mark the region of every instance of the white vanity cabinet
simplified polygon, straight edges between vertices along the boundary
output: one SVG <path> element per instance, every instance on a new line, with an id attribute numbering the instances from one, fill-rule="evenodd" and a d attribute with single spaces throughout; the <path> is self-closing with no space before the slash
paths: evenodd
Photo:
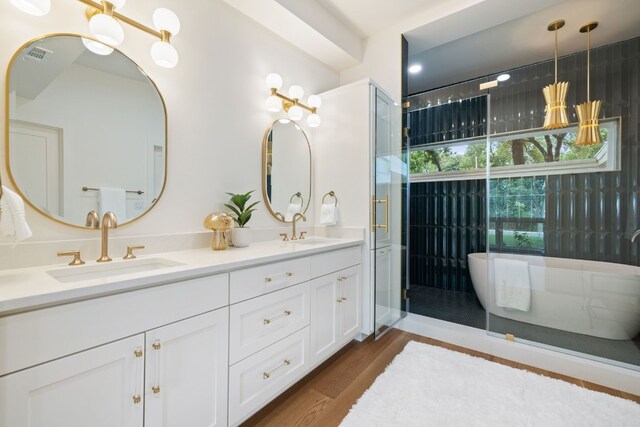
<path id="1" fill-rule="evenodd" d="M 155 329 L 146 333 L 144 426 L 178 426 L 211 427 L 227 426 L 227 384 L 228 362 L 227 354 L 228 330 L 228 308 L 218 310 Z"/>
<path id="2" fill-rule="evenodd" d="M 144 334 L 134 336 L 56 360 L 0 378 L 0 425 L 4 427 L 19 426 L 110 427 L 115 426 L 132 427 L 143 426 L 143 401 L 142 397 L 144 369 Z"/>
<path id="3" fill-rule="evenodd" d="M 310 347 L 311 365 L 316 366 L 354 338 L 360 331 L 361 306 L 360 301 L 361 284 L 360 266 L 359 265 L 311 280 L 311 330 Z"/>

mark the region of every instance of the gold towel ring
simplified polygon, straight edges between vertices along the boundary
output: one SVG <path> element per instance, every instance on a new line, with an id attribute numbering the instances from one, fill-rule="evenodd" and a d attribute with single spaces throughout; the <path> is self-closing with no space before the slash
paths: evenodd
<path id="1" fill-rule="evenodd" d="M 294 198 L 296 197 L 300 198 L 302 203 L 300 204 L 304 205 L 304 199 L 301 194 L 302 193 L 298 192 L 294 194 L 293 194 L 290 199 L 290 204 L 292 203 Z"/>
<path id="2" fill-rule="evenodd" d="M 335 200 L 335 201 L 334 205 L 337 206 L 338 200 L 336 195 L 334 191 L 330 191 L 323 196 L 322 201 L 322 203 L 323 205 L 327 196 L 333 197 Z"/>

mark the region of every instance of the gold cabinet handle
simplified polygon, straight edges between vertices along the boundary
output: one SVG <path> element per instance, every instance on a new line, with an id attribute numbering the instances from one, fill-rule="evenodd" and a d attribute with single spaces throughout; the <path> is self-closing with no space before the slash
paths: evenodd
<path id="1" fill-rule="evenodd" d="M 154 394 L 160 393 L 160 384 L 159 386 L 160 378 L 160 366 L 159 368 L 160 360 L 160 351 L 159 351 L 162 347 L 160 340 L 156 340 L 151 344 L 155 354 L 155 381 L 156 385 L 152 386 L 151 389 Z"/>
<path id="2" fill-rule="evenodd" d="M 153 349 L 156 350 L 156 351 L 161 349 L 161 343 L 158 341 L 157 341 L 153 343 L 152 346 Z"/>
<path id="3" fill-rule="evenodd" d="M 292 277 L 294 274 L 294 272 L 285 272 L 285 273 L 272 276 L 268 276 L 264 279 L 266 283 L 272 282 L 275 278 L 283 277 Z"/>
<path id="4" fill-rule="evenodd" d="M 134 395 L 133 398 L 133 403 L 135 404 L 139 404 L 141 401 L 141 396 L 139 395 Z"/>
<path id="5" fill-rule="evenodd" d="M 68 256 L 73 256 L 73 260 L 67 265 L 73 266 L 82 265 L 86 263 L 81 259 L 81 254 L 79 250 L 77 251 L 61 251 L 57 252 L 57 256 L 59 257 Z"/>
<path id="6" fill-rule="evenodd" d="M 266 325 L 270 324 L 272 321 L 276 320 L 285 316 L 289 316 L 293 313 L 292 312 L 291 310 L 284 310 L 282 314 L 276 316 L 271 318 L 266 318 L 263 320 L 263 324 Z"/>
<path id="7" fill-rule="evenodd" d="M 279 369 L 285 366 L 287 366 L 291 364 L 291 360 L 287 359 L 285 359 L 282 363 L 269 371 L 263 372 L 263 380 L 269 379 L 272 374 Z"/>
<path id="8" fill-rule="evenodd" d="M 152 391 L 155 395 L 156 394 L 160 393 L 160 386 L 152 386 Z"/>
<path id="9" fill-rule="evenodd" d="M 145 246 L 144 245 L 141 245 L 137 246 L 127 246 L 127 250 L 126 255 L 122 258 L 126 260 L 132 259 L 135 259 L 136 257 L 133 252 L 135 250 L 140 250 L 145 249 Z"/>
<path id="10" fill-rule="evenodd" d="M 371 226 L 373 232 L 376 228 L 380 228 L 384 229 L 387 233 L 389 232 L 388 228 L 389 212 L 389 198 L 388 193 L 383 200 L 375 199 L 375 197 L 373 194 L 371 200 L 372 204 L 371 221 Z M 377 204 L 385 204 L 385 224 L 375 224 L 375 218 L 376 208 Z"/>

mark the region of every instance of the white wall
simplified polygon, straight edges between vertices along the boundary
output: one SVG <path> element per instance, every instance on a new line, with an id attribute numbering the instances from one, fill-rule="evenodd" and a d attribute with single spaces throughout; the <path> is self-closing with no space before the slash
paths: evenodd
<path id="1" fill-rule="evenodd" d="M 261 182 L 261 144 L 264 131 L 278 116 L 267 112 L 264 105 L 268 93 L 263 80 L 269 72 L 280 72 L 287 87 L 292 84 L 301 84 L 307 93 L 319 93 L 337 86 L 339 81 L 337 73 L 288 44 L 219 0 L 139 0 L 128 2 L 121 12 L 151 26 L 151 14 L 156 7 L 169 7 L 177 13 L 182 23 L 181 32 L 172 40 L 180 55 L 180 62 L 176 68 L 169 70 L 156 66 L 148 53 L 154 38 L 125 25 L 125 42 L 120 48 L 142 67 L 157 84 L 167 104 L 168 120 L 168 178 L 165 192 L 155 208 L 143 218 L 130 225 L 113 231 L 113 236 L 131 236 L 202 231 L 202 219 L 213 210 L 220 209 L 227 200 L 226 192 L 244 192 L 255 188 L 259 198 Z M 83 4 L 74 1 L 53 0 L 51 13 L 43 17 L 34 17 L 20 12 L 8 2 L 0 2 L 0 69 L 6 70 L 11 57 L 25 42 L 44 34 L 65 32 L 88 34 Z M 97 236 L 95 231 L 75 229 L 57 224 L 28 208 L 27 217 L 34 232 L 31 242 L 91 238 Z M 261 203 L 250 224 L 254 228 L 279 226 L 278 222 L 272 218 Z M 4 150 L 0 150 L 0 170 L 4 184 L 8 186 Z M 6 123 L 2 119 L 0 126 L 3 148 Z M 0 246 L 0 257 L 11 248 Z M 2 102 L 1 115 L 5 117 L 5 106 Z"/>

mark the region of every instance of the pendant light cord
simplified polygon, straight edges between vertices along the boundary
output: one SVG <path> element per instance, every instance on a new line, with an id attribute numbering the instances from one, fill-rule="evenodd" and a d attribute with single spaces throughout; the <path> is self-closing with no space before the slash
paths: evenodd
<path id="1" fill-rule="evenodd" d="M 591 29 L 587 30 L 587 102 L 590 102 L 590 30 Z"/>
<path id="2" fill-rule="evenodd" d="M 557 83 L 558 79 L 558 40 L 557 27 L 554 32 L 555 36 L 555 62 L 554 60 L 555 68 L 555 83 Z"/>

